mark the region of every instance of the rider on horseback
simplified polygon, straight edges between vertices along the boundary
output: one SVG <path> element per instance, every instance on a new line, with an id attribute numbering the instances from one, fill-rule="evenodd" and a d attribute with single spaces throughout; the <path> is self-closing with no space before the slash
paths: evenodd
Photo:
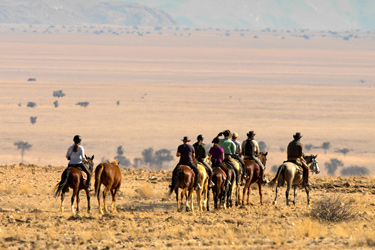
<path id="1" fill-rule="evenodd" d="M 229 164 L 227 165 L 231 167 L 235 171 L 236 177 L 236 183 L 239 183 L 239 171 L 234 167 L 236 163 L 232 156 L 233 155 L 235 155 L 236 149 L 236 147 L 232 140 L 230 139 L 231 135 L 231 134 L 230 130 L 225 130 L 224 132 L 220 132 L 217 136 L 217 138 L 223 135 L 224 135 L 224 139 L 219 139 L 220 141 L 219 145 L 223 148 L 225 156 L 225 158 L 224 162 Z"/>
<path id="2" fill-rule="evenodd" d="M 193 146 L 189 144 L 188 144 L 191 140 L 190 141 L 186 135 L 182 140 L 183 144 L 180 145 L 177 150 L 176 156 L 181 158 L 180 159 L 180 160 L 176 167 L 173 171 L 174 172 L 179 165 L 186 165 L 190 167 L 193 171 L 195 175 L 194 188 L 196 190 L 203 188 L 198 184 L 199 171 L 196 165 L 193 160 L 195 156 L 195 151 Z"/>
<path id="3" fill-rule="evenodd" d="M 204 143 L 203 142 L 204 138 L 203 135 L 199 134 L 197 138 L 197 142 L 193 144 L 193 146 L 195 150 L 195 154 L 196 158 L 200 164 L 201 163 L 204 166 L 209 177 L 209 187 L 213 187 L 214 185 L 214 183 L 212 181 L 212 173 L 213 175 L 212 168 L 204 161 L 207 156 L 206 147 Z"/>
<path id="4" fill-rule="evenodd" d="M 220 141 L 221 140 L 217 137 L 213 139 L 212 143 L 214 144 L 213 147 L 210 148 L 208 156 L 212 163 L 212 166 L 215 167 L 220 167 L 225 173 L 227 177 L 228 177 L 228 173 L 229 169 L 228 166 L 223 163 L 224 158 L 225 160 L 224 152 L 223 148 L 219 146 Z M 226 177 L 227 181 L 226 183 L 230 185 L 231 184 L 229 178 L 227 178 Z"/>
<path id="5" fill-rule="evenodd" d="M 90 182 L 92 174 L 88 168 L 83 164 L 83 162 L 87 163 L 89 161 L 87 161 L 84 153 L 84 149 L 80 144 L 82 140 L 81 136 L 77 135 L 75 135 L 73 139 L 74 143 L 73 145 L 69 147 L 66 154 L 66 158 L 69 160 L 68 167 L 74 167 L 83 171 L 87 174 L 87 180 L 85 189 L 86 188 L 87 188 L 91 190 L 91 187 Z"/>
<path id="6" fill-rule="evenodd" d="M 252 160 L 256 162 L 259 166 L 261 170 L 261 177 L 263 181 L 263 183 L 266 183 L 267 181 L 264 176 L 265 168 L 264 166 L 258 157 L 258 155 L 260 151 L 258 143 L 254 138 L 255 134 L 254 131 L 250 131 L 247 135 L 248 139 L 244 141 L 243 140 L 242 146 L 243 150 L 242 153 L 244 156 L 244 160 Z"/>
<path id="7" fill-rule="evenodd" d="M 237 141 L 238 135 L 235 131 L 232 136 L 232 140 L 236 146 L 236 150 L 234 155 L 232 155 L 233 158 L 239 161 L 241 165 L 243 170 L 243 174 L 241 180 L 241 185 L 245 184 L 244 183 L 243 178 L 248 179 L 248 177 L 246 171 L 246 165 L 240 155 L 242 151 L 241 144 Z"/>
<path id="8" fill-rule="evenodd" d="M 308 181 L 309 173 L 309 169 L 304 158 L 303 145 L 300 141 L 302 137 L 302 135 L 298 131 L 294 136 L 293 134 L 294 140 L 292 141 L 288 144 L 287 153 L 287 162 L 292 162 L 299 166 L 303 168 L 303 181 L 302 186 L 305 187 L 309 185 Z"/>

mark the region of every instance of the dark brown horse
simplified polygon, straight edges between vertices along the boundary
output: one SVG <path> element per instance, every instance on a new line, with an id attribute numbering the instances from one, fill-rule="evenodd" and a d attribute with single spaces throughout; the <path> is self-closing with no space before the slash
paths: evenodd
<path id="1" fill-rule="evenodd" d="M 247 174 L 249 177 L 246 181 L 245 187 L 243 189 L 242 205 L 244 205 L 245 196 L 247 190 L 247 205 L 251 204 L 250 203 L 249 199 L 250 199 L 251 188 L 251 184 L 253 183 L 257 183 L 258 185 L 259 194 L 260 198 L 260 204 L 263 205 L 262 194 L 262 183 L 263 181 L 260 174 L 260 167 L 255 161 L 251 160 L 244 160 L 244 161 L 246 165 L 246 170 Z M 265 153 L 261 152 L 259 154 L 259 158 L 265 168 L 267 159 L 266 157 L 268 153 L 268 152 Z"/>
<path id="2" fill-rule="evenodd" d="M 71 188 L 73 192 L 71 199 L 71 209 L 74 215 L 76 214 L 76 211 L 79 212 L 79 191 L 84 189 L 86 193 L 88 205 L 88 212 L 90 212 L 90 192 L 86 186 L 86 182 L 88 181 L 83 178 L 83 171 L 78 169 L 74 167 L 69 167 L 64 170 L 61 177 L 61 180 L 56 186 L 55 198 L 61 194 L 61 206 L 60 208 L 63 213 L 64 209 L 64 194 Z M 93 168 L 94 162 L 93 164 L 94 154 L 91 158 L 86 156 L 85 156 L 89 164 L 84 163 L 86 167 L 88 166 L 89 171 L 93 172 Z M 76 197 L 77 209 L 75 212 L 74 205 L 74 199 Z"/>
<path id="3" fill-rule="evenodd" d="M 212 169 L 213 173 L 212 180 L 213 181 L 215 185 L 211 188 L 212 190 L 214 202 L 214 208 L 217 209 L 220 207 L 224 207 L 225 205 L 224 201 L 225 191 L 225 185 L 226 179 L 224 175 L 224 173 L 219 166 L 213 166 Z M 208 191 L 207 205 L 207 209 L 209 212 L 209 193 Z"/>
<path id="4" fill-rule="evenodd" d="M 177 212 L 182 212 L 183 200 L 185 196 L 186 207 L 186 211 L 190 211 L 191 209 L 193 212 L 193 201 L 194 179 L 194 174 L 193 170 L 189 167 L 185 165 L 180 165 L 176 167 L 177 168 L 173 171 L 172 182 L 172 183 L 170 187 L 169 195 L 173 192 L 175 192 L 176 196 L 177 206 Z M 182 189 L 181 194 L 181 200 L 179 204 L 179 198 L 178 191 L 180 187 Z M 190 209 L 189 203 L 189 199 L 191 203 L 191 207 Z"/>
<path id="5" fill-rule="evenodd" d="M 103 214 L 103 212 L 100 201 L 100 188 L 102 183 L 105 187 L 103 194 L 104 212 L 108 213 L 106 200 L 106 196 L 109 190 L 112 196 L 112 212 L 117 212 L 115 204 L 116 200 L 116 196 L 119 189 L 121 185 L 122 175 L 121 177 L 121 172 L 119 168 L 119 162 L 116 160 L 110 163 L 109 162 L 101 163 L 96 167 L 95 172 L 95 193 L 97 197 L 99 208 L 100 213 Z"/>

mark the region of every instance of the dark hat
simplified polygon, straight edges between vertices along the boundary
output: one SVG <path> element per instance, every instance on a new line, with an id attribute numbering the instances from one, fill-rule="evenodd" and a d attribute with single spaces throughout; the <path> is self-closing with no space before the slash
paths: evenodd
<path id="1" fill-rule="evenodd" d="M 190 139 L 186 136 L 181 140 L 184 142 L 190 142 L 192 140 L 188 140 Z"/>
<path id="2" fill-rule="evenodd" d="M 197 140 L 199 141 L 204 139 L 203 135 L 201 134 L 197 136 Z"/>
<path id="3" fill-rule="evenodd" d="M 293 134 L 294 139 L 298 140 L 298 139 L 302 138 L 302 136 L 300 132 L 297 132 L 294 136 Z"/>
<path id="4" fill-rule="evenodd" d="M 254 137 L 256 134 L 255 135 L 254 131 L 249 131 L 247 134 L 248 137 Z"/>
<path id="5" fill-rule="evenodd" d="M 213 143 L 220 143 L 220 139 L 217 137 L 215 137 L 212 142 Z"/>

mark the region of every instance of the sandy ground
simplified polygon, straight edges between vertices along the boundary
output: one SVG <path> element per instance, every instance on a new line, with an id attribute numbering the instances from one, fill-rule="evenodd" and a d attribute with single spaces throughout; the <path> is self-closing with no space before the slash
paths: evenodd
<path id="1" fill-rule="evenodd" d="M 66 165 L 65 154 L 75 134 L 81 134 L 87 154 L 102 160 L 114 158 L 118 146 L 122 145 L 129 160 L 140 156 L 143 150 L 152 146 L 155 150 L 165 148 L 171 150 L 173 155 L 183 136 L 189 136 L 194 140 L 198 134 L 203 134 L 208 145 L 216 134 L 226 128 L 238 133 L 240 141 L 244 140 L 249 129 L 257 132 L 256 140 L 266 142 L 269 153 L 268 166 L 279 165 L 285 158 L 285 149 L 293 134 L 299 130 L 304 136 L 301 142 L 319 147 L 324 142 L 330 142 L 331 147 L 326 154 L 320 148 L 312 148 L 311 153 L 319 154 L 318 159 L 322 167 L 330 158 L 338 158 L 347 166 L 355 165 L 367 167 L 374 173 L 375 111 L 374 113 L 375 59 L 372 33 L 360 33 L 356 39 L 344 40 L 326 33 L 310 32 L 311 39 L 302 38 L 299 30 L 293 33 L 249 31 L 242 36 L 234 32 L 228 37 L 221 31 L 165 31 L 161 34 L 154 33 L 140 35 L 122 33 L 118 36 L 105 34 L 101 35 L 63 32 L 61 27 L 49 34 L 40 33 L 36 26 L 16 28 L 14 32 L 10 32 L 10 27 L 2 26 L 0 40 L 0 164 L 12 164 L 21 162 L 21 152 L 13 144 L 18 141 L 25 141 L 33 146 L 25 152 L 23 162 L 40 165 Z M 53 97 L 52 92 L 61 89 L 67 95 L 60 98 Z M 335 151 L 346 147 L 351 150 L 346 156 Z M 75 105 L 79 102 L 90 102 L 87 108 Z M 163 167 L 169 169 L 176 164 L 176 159 Z M 34 102 L 38 105 L 34 108 L 27 107 L 27 102 Z M 36 124 L 31 124 L 30 117 L 37 117 Z M 36 82 L 28 82 L 27 78 L 36 78 Z M 56 109 L 53 104 L 56 100 L 60 104 Z"/>
<path id="2" fill-rule="evenodd" d="M 129 249 L 370 249 L 375 247 L 373 236 L 375 231 L 374 215 L 375 211 L 374 195 L 375 179 L 363 177 L 338 178 L 328 177 L 312 177 L 313 188 L 311 192 L 311 207 L 307 207 L 305 192 L 298 190 L 297 205 L 286 207 L 285 202 L 285 188 L 281 189 L 277 206 L 271 205 L 275 195 L 274 189 L 266 186 L 263 190 L 264 206 L 259 205 L 259 197 L 255 186 L 251 195 L 251 204 L 243 206 L 205 212 L 176 212 L 175 195 L 166 195 L 171 176 L 170 171 L 122 170 L 123 181 L 117 203 L 118 213 L 99 214 L 96 197 L 91 196 L 91 213 L 86 212 L 87 202 L 83 190 L 81 193 L 80 212 L 74 217 L 69 209 L 70 190 L 66 197 L 65 212 L 59 212 L 60 198 L 53 198 L 53 188 L 59 180 L 64 167 L 47 167 L 28 165 L 0 166 L 0 248 L 5 249 Z M 343 206 L 350 206 L 356 214 L 355 219 L 337 223 L 320 221 L 312 217 L 312 212 L 319 200 L 326 200 L 341 196 Z"/>

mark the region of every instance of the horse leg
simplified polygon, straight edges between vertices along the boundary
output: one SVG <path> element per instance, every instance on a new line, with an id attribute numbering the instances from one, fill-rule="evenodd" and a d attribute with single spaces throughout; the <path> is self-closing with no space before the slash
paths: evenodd
<path id="1" fill-rule="evenodd" d="M 186 198 L 186 210 L 187 212 L 190 211 L 194 212 L 193 201 L 193 193 L 194 193 L 193 189 L 190 189 L 188 192 L 188 194 Z M 189 202 L 191 203 L 191 207 L 189 206 Z"/>
<path id="2" fill-rule="evenodd" d="M 97 197 L 99 209 L 100 214 L 104 214 L 102 208 L 100 198 L 100 193 L 101 183 L 98 187 L 97 193 Z"/>
<path id="3" fill-rule="evenodd" d="M 289 182 L 287 183 L 286 196 L 286 203 L 288 207 L 289 205 L 289 198 L 288 200 L 289 196 L 289 192 L 291 187 L 291 183 Z"/>
<path id="4" fill-rule="evenodd" d="M 61 196 L 61 204 L 60 208 L 61 212 L 64 212 L 64 199 L 65 193 L 66 192 L 62 191 Z"/>
<path id="5" fill-rule="evenodd" d="M 180 206 L 179 199 L 178 188 L 176 188 L 175 192 L 176 196 L 177 208 L 177 212 L 180 212 Z"/>
<path id="6" fill-rule="evenodd" d="M 118 186 L 114 189 L 113 194 L 113 199 L 112 208 L 112 212 L 117 213 L 116 204 L 115 206 L 117 195 L 118 192 L 120 187 Z"/>
<path id="7" fill-rule="evenodd" d="M 103 201 L 104 211 L 105 213 L 109 213 L 108 209 L 107 208 L 106 197 L 109 190 L 108 186 L 106 186 L 103 192 Z"/>
<path id="8" fill-rule="evenodd" d="M 296 205 L 297 189 L 297 186 L 296 185 L 292 186 L 294 187 L 294 198 L 293 205 Z"/>
<path id="9" fill-rule="evenodd" d="M 310 206 L 309 190 L 309 189 L 306 185 L 305 189 L 307 197 L 307 205 Z"/>
<path id="10" fill-rule="evenodd" d="M 262 192 L 262 181 L 264 180 L 261 179 L 259 180 L 258 181 L 258 185 L 260 200 L 260 204 L 263 205 Z"/>
<path id="11" fill-rule="evenodd" d="M 79 211 L 79 199 L 80 201 L 79 194 L 79 190 L 78 190 L 76 198 L 77 206 L 77 214 Z"/>
<path id="12" fill-rule="evenodd" d="M 74 206 L 74 199 L 78 192 L 77 189 L 79 188 L 75 187 L 72 191 L 73 195 L 72 193 L 71 202 L 71 210 L 74 216 L 76 215 L 76 212 Z"/>
<path id="13" fill-rule="evenodd" d="M 277 203 L 277 199 L 278 193 L 279 185 L 277 182 L 275 193 L 275 198 L 273 202 L 274 205 L 278 204 Z"/>
<path id="14" fill-rule="evenodd" d="M 202 192 L 201 192 L 202 190 L 201 189 L 196 191 L 197 197 L 198 209 L 201 213 L 203 211 L 202 208 Z"/>
<path id="15" fill-rule="evenodd" d="M 246 193 L 248 186 L 248 180 L 247 180 L 244 188 L 243 189 L 242 204 L 243 206 L 245 203 L 245 199 Z"/>
<path id="16" fill-rule="evenodd" d="M 90 200 L 90 191 L 86 189 L 85 192 L 86 192 L 88 207 L 88 213 L 92 212 L 91 211 Z"/>

